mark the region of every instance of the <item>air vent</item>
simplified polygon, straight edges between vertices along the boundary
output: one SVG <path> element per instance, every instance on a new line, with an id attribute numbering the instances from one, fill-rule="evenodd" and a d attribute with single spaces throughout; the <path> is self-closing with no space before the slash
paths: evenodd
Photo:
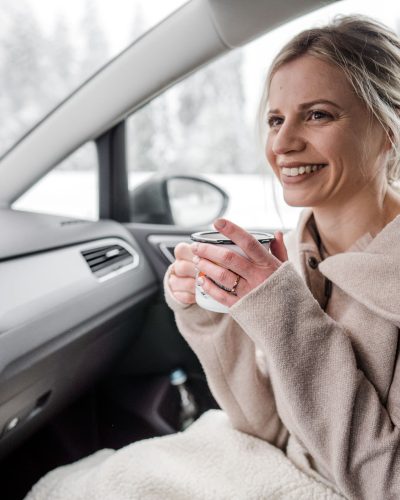
<path id="1" fill-rule="evenodd" d="M 69 220 L 64 220 L 60 222 L 60 225 L 63 226 L 68 226 L 78 224 L 87 223 L 91 221 L 85 220 L 75 219 L 71 219 Z"/>
<path id="2" fill-rule="evenodd" d="M 103 277 L 129 266 L 130 268 L 134 262 L 134 256 L 123 246 L 117 244 L 114 244 L 86 250 L 81 252 L 88 264 L 92 272 L 99 278 Z"/>

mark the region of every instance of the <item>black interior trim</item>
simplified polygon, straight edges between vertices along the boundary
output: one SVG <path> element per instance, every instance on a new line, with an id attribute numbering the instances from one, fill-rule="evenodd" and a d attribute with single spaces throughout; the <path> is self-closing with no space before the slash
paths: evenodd
<path id="1" fill-rule="evenodd" d="M 119 222 L 129 222 L 129 196 L 125 138 L 126 130 L 125 121 L 121 121 L 111 129 L 101 136 L 96 142 L 99 161 L 99 215 L 100 219 L 112 219 Z"/>

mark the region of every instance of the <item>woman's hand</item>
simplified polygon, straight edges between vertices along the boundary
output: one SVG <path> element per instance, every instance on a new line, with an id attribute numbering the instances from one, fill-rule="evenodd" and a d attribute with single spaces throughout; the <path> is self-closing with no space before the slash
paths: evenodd
<path id="1" fill-rule="evenodd" d="M 171 270 L 168 283 L 174 297 L 179 301 L 186 304 L 191 304 L 195 303 L 195 278 L 196 272 L 193 260 L 194 256 L 192 252 L 191 245 L 182 242 L 176 246 L 174 252 L 176 260 L 171 266 Z"/>
<path id="2" fill-rule="evenodd" d="M 271 244 L 271 253 L 251 235 L 240 227 L 225 219 L 219 219 L 214 224 L 215 228 L 234 242 L 246 254 L 247 258 L 240 255 L 231 250 L 226 249 L 221 245 L 198 243 L 192 244 L 192 250 L 195 255 L 193 259 L 194 264 L 198 270 L 206 275 L 198 279 L 198 283 L 206 293 L 219 302 L 229 307 L 233 305 L 240 299 L 267 279 L 288 259 L 286 250 L 283 240 L 283 235 L 280 231 L 275 233 L 275 239 Z M 225 290 L 221 289 L 215 282 L 223 286 Z"/>

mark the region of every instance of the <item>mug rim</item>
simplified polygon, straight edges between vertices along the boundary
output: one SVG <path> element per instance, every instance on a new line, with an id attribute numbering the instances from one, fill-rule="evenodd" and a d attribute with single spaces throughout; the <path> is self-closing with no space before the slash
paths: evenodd
<path id="1" fill-rule="evenodd" d="M 228 238 L 218 231 L 200 231 L 202 232 L 197 232 L 190 235 L 190 238 L 194 241 L 198 242 L 202 242 L 212 244 L 219 244 L 236 245 L 232 240 Z M 259 231 L 247 231 L 252 235 L 261 243 L 269 243 L 276 238 L 270 233 Z M 211 234 L 215 235 L 217 234 L 221 234 L 221 238 L 215 239 L 206 236 Z"/>

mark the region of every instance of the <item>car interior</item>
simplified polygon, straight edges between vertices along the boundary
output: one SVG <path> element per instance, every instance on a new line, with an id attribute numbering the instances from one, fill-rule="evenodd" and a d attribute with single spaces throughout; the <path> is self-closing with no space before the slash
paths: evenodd
<path id="1" fill-rule="evenodd" d="M 176 223 L 179 214 L 172 207 L 168 187 L 172 177 L 161 177 L 132 192 L 128 190 L 126 147 L 126 119 L 164 91 L 213 60 L 288 21 L 327 3 L 315 0 L 282 1 L 276 0 L 190 0 L 123 51 L 61 103 L 0 158 L 0 225 L 3 235 L 0 246 L 0 443 L 1 497 L 8 500 L 21 499 L 38 479 L 51 469 L 76 460 L 102 448 L 119 448 L 137 440 L 181 431 L 206 410 L 218 407 L 209 390 L 202 368 L 194 354 L 179 334 L 172 313 L 165 303 L 162 282 L 167 268 L 174 258 L 173 249 L 179 241 L 189 241 L 191 233 L 209 228 L 213 219 L 183 227 Z M 99 173 L 99 220 L 95 221 L 16 210 L 12 208 L 13 202 L 61 161 L 90 139 L 96 143 Z M 224 213 L 227 197 L 223 190 L 209 184 L 209 189 L 218 191 L 219 203 L 213 218 Z M 203 180 L 182 176 L 195 186 Z"/>

